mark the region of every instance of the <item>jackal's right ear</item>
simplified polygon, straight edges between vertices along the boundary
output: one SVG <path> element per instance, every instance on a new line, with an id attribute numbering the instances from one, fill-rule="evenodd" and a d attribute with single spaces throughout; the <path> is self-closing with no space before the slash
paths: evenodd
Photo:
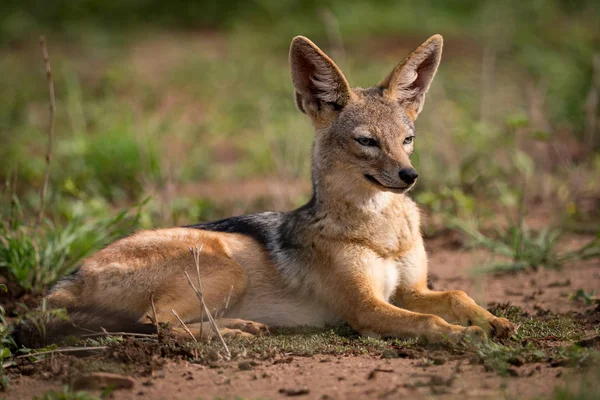
<path id="1" fill-rule="evenodd" d="M 347 103 L 351 96 L 351 91 L 348 83 L 342 72 L 334 62 L 310 40 L 301 36 L 296 36 L 291 44 L 289 57 L 292 81 L 295 89 L 295 98 L 298 109 L 304 113 L 314 116 L 325 110 L 341 110 Z"/>

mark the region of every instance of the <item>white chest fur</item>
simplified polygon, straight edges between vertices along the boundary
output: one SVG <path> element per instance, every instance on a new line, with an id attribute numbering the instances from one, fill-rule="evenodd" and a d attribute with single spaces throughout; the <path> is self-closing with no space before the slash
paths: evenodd
<path id="1" fill-rule="evenodd" d="M 398 261 L 391 259 L 385 259 L 373 264 L 370 271 L 373 282 L 376 295 L 385 301 L 389 301 L 391 296 L 393 295 L 399 283 L 400 275 L 398 269 Z"/>

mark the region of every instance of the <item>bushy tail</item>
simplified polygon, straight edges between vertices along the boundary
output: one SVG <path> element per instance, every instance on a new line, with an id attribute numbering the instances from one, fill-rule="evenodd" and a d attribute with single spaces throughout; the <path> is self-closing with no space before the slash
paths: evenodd
<path id="1" fill-rule="evenodd" d="M 23 322 L 18 325 L 12 335 L 18 347 L 36 348 L 45 347 L 51 344 L 59 343 L 69 337 L 92 333 L 113 332 L 145 333 L 149 334 L 157 333 L 154 324 L 139 322 L 140 316 L 121 311 L 105 310 L 88 307 L 77 307 L 67 311 L 67 316 L 49 311 L 38 311 L 39 315 L 34 312 L 32 317 L 25 318 Z"/>

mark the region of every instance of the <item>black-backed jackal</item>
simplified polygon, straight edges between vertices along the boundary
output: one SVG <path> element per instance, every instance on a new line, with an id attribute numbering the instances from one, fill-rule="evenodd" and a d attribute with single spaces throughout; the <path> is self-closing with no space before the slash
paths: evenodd
<path id="1" fill-rule="evenodd" d="M 462 291 L 432 291 L 427 288 L 427 258 L 420 230 L 419 209 L 406 193 L 415 183 L 418 176 L 410 161 L 415 139 L 415 123 L 439 64 L 442 52 L 442 37 L 436 34 L 422 44 L 377 85 L 367 89 L 351 87 L 335 63 L 307 38 L 298 36 L 292 40 L 289 58 L 297 108 L 310 118 L 316 132 L 312 160 L 313 196 L 307 204 L 291 212 L 265 212 L 180 228 L 142 231 L 113 243 L 85 261 L 75 273 L 59 282 L 47 298 L 48 306 L 68 309 L 75 324 L 84 327 L 102 327 L 120 331 L 132 326 L 147 324 L 153 298 L 159 322 L 177 322 L 171 310 L 175 310 L 194 333 L 202 322 L 198 302 L 184 275 L 185 270 L 195 277 L 195 265 L 189 249 L 200 247 L 200 273 L 207 305 L 224 317 L 216 322 L 230 334 L 249 335 L 261 332 L 268 326 L 321 325 L 343 320 L 361 334 L 401 337 L 423 337 L 431 341 L 458 341 L 465 336 L 507 336 L 513 325 L 506 319 L 496 317 L 478 305 Z"/>

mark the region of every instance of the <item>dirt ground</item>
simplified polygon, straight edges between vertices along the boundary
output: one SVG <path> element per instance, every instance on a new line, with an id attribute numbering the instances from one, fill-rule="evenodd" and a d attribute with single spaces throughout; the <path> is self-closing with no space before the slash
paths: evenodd
<path id="1" fill-rule="evenodd" d="M 485 372 L 480 365 L 471 365 L 462 361 L 449 361 L 441 365 L 424 366 L 420 359 L 382 359 L 376 356 L 365 355 L 350 357 L 319 356 L 308 358 L 297 357 L 288 363 L 258 365 L 249 370 L 240 370 L 237 364 L 227 365 L 217 369 L 188 363 L 171 363 L 150 377 L 140 378 L 133 389 L 116 391 L 112 395 L 117 399 L 188 399 L 237 398 L 262 399 L 296 397 L 311 399 L 338 399 L 397 398 L 404 395 L 410 398 L 428 398 L 433 396 L 451 399 L 465 398 L 529 398 L 535 396 L 546 396 L 552 393 L 556 382 L 571 373 L 563 367 L 553 368 L 543 365 L 528 365 L 522 377 L 502 377 L 493 372 Z M 29 399 L 49 389 L 60 389 L 60 383 L 40 380 L 32 377 L 22 377 L 8 395 L 10 399 Z"/>
<path id="2" fill-rule="evenodd" d="M 582 369 L 565 367 L 559 363 L 538 362 L 512 366 L 507 377 L 491 371 L 472 357 L 431 348 L 403 349 L 399 348 L 391 355 L 385 352 L 354 355 L 281 356 L 265 360 L 217 362 L 210 365 L 201 365 L 173 358 L 153 364 L 151 368 L 130 373 L 135 382 L 132 389 L 114 391 L 111 396 L 116 399 L 130 399 L 247 398 L 251 399 L 299 397 L 309 399 L 339 399 L 394 398 L 407 395 L 411 398 L 544 398 L 553 393 L 556 385 L 578 380 L 582 375 Z M 588 291 L 600 288 L 600 265 L 599 261 L 581 262 L 558 271 L 545 270 L 479 278 L 471 273 L 472 266 L 487 259 L 485 253 L 461 251 L 447 236 L 427 241 L 430 257 L 430 270 L 433 286 L 437 289 L 463 289 L 483 304 L 510 303 L 533 315 L 543 315 L 550 312 L 592 317 L 591 323 L 581 325 L 584 338 L 597 337 L 600 318 L 600 310 L 572 300 L 568 295 L 581 288 Z M 59 390 L 78 373 L 71 368 L 66 374 L 57 364 L 71 360 L 75 357 L 60 355 L 41 369 L 20 368 L 12 373 L 10 389 L 0 396 L 9 399 L 30 399 L 51 389 Z M 162 356 L 157 353 L 151 357 L 156 360 Z M 78 358 L 75 362 L 86 362 L 86 358 Z"/>

